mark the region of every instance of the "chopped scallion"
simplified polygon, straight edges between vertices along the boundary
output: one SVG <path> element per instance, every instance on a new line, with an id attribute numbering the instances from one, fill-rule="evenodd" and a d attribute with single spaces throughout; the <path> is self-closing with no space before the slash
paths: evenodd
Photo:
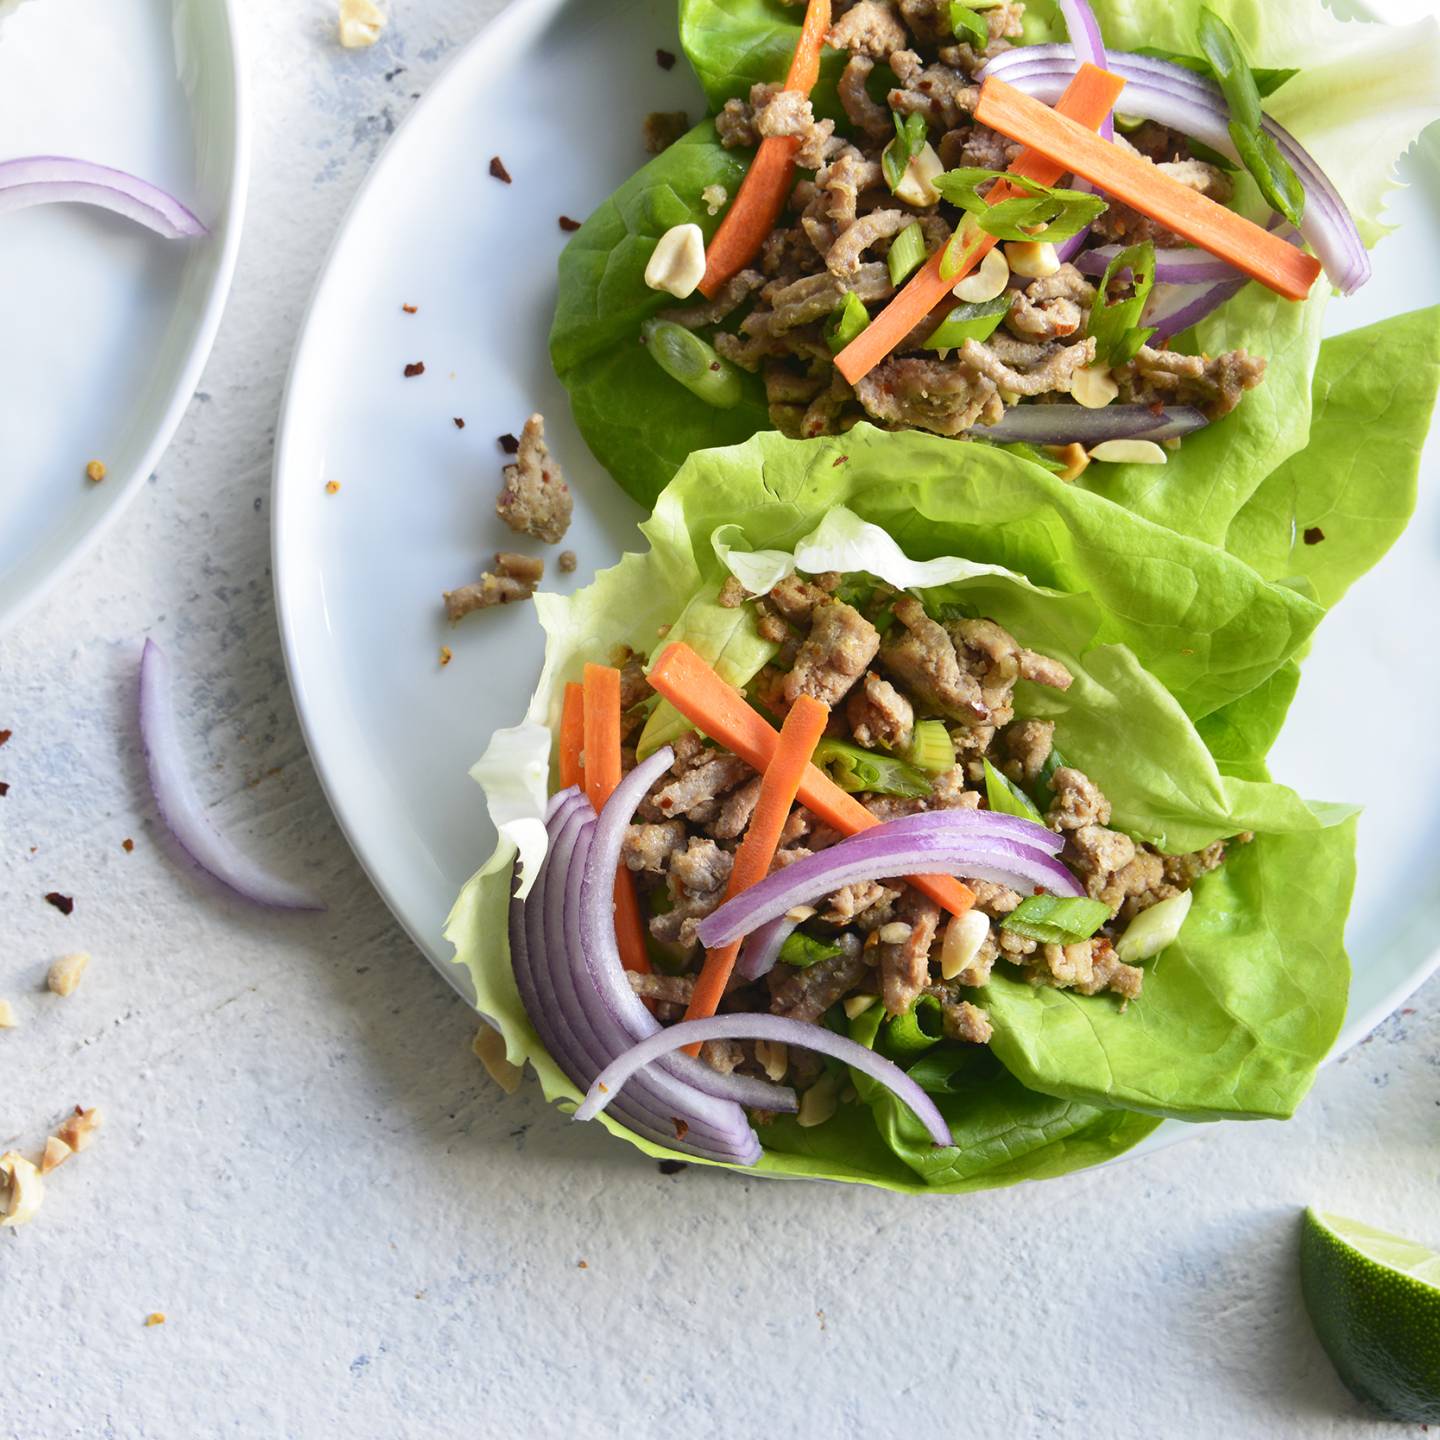
<path id="1" fill-rule="evenodd" d="M 1087 334 L 1096 340 L 1097 360 L 1113 367 L 1130 361 L 1154 332 L 1154 328 L 1139 325 L 1154 283 L 1156 262 L 1154 242 L 1148 240 L 1120 251 L 1108 264 L 1092 305 Z M 1114 297 L 1128 283 L 1130 293 L 1119 298 Z"/>
<path id="2" fill-rule="evenodd" d="M 719 409 L 730 409 L 739 404 L 743 396 L 742 383 L 739 372 L 718 354 L 706 341 L 676 323 L 652 317 L 641 325 L 642 342 L 651 357 L 660 368 L 705 403 Z"/>
<path id="3" fill-rule="evenodd" d="M 825 737 L 816 747 L 812 761 L 842 789 L 850 793 L 868 792 L 915 798 L 927 797 L 931 791 L 931 780 L 922 770 L 900 759 L 866 750 L 847 742 Z"/>
<path id="4" fill-rule="evenodd" d="M 842 953 L 842 947 L 837 944 L 818 939 L 797 929 L 789 935 L 783 943 L 778 954 L 779 962 L 798 968 L 806 968 L 820 961 L 831 958 Z"/>
<path id="5" fill-rule="evenodd" d="M 1017 908 L 1001 920 L 1001 928 L 1036 942 L 1066 945 L 1088 939 L 1109 917 L 1109 908 L 1100 901 L 1086 898 L 1033 895 L 1023 899 Z"/>
<path id="6" fill-rule="evenodd" d="M 852 342 L 870 323 L 870 318 L 864 304 L 854 292 L 848 292 L 836 306 L 825 326 L 824 333 L 827 344 L 832 353 L 837 354 Z"/>
<path id="7" fill-rule="evenodd" d="M 1038 823 L 1043 823 L 1041 815 L 1029 797 L 1012 782 L 986 758 L 983 762 L 988 808 L 993 812 L 1012 815 Z"/>
<path id="8" fill-rule="evenodd" d="M 957 304 L 946 316 L 924 342 L 924 348 L 938 350 L 958 348 L 967 339 L 983 341 L 993 333 L 1010 309 L 1012 297 L 1007 293 L 988 301 Z"/>
<path id="9" fill-rule="evenodd" d="M 891 1018 L 881 1029 L 876 1048 L 888 1058 L 901 1064 L 917 1058 L 936 1045 L 943 1036 L 943 1013 L 940 1002 L 932 995 L 920 995 L 907 1012 Z"/>
<path id="10" fill-rule="evenodd" d="M 924 235 L 919 222 L 912 222 L 892 240 L 887 257 L 887 263 L 892 284 L 898 287 L 917 269 L 926 262 L 927 254 Z"/>
<path id="11" fill-rule="evenodd" d="M 927 719 L 916 722 L 911 743 L 904 757 L 918 769 L 930 774 L 942 774 L 952 769 L 956 762 L 954 745 L 943 721 L 936 719 Z"/>

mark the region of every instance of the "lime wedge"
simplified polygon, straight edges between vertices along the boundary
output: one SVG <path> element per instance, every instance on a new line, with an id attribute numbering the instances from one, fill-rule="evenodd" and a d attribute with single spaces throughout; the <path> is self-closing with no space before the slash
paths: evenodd
<path id="1" fill-rule="evenodd" d="M 1358 1397 L 1396 1419 L 1412 1422 L 1440 1422 L 1440 1255 L 1423 1246 L 1344 1217 L 1306 1209 L 1301 1235 L 1301 1279 L 1305 1303 L 1318 1337 L 1343 1381 Z"/>

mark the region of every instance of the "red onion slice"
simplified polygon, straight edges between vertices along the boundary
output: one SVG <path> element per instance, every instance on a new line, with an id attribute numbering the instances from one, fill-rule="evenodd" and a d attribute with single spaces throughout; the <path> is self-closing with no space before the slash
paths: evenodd
<path id="1" fill-rule="evenodd" d="M 1183 287 L 1159 303 L 1147 308 L 1144 323 L 1154 327 L 1153 343 L 1163 342 L 1197 324 L 1242 290 L 1247 282 L 1246 277 L 1238 276 L 1232 279 L 1202 286 Z"/>
<path id="2" fill-rule="evenodd" d="M 747 937 L 736 961 L 736 970 L 746 980 L 754 981 L 769 973 L 777 962 L 784 943 L 798 927 L 799 922 L 790 918 L 788 912 L 755 930 Z"/>
<path id="3" fill-rule="evenodd" d="M 309 892 L 273 875 L 241 852 L 217 830 L 206 814 L 187 770 L 177 735 L 172 694 L 172 677 L 169 661 L 153 640 L 146 639 L 139 673 L 139 727 L 150 785 L 160 816 L 180 847 L 203 870 L 245 900 L 270 908 L 303 911 L 323 911 L 326 906 Z"/>
<path id="4" fill-rule="evenodd" d="M 768 1014 L 726 1014 L 700 1020 L 682 1022 L 641 1041 L 610 1064 L 599 1074 L 573 1118 L 587 1122 L 605 1109 L 636 1072 L 674 1050 L 692 1043 L 726 1039 L 751 1039 L 796 1046 L 833 1057 L 884 1085 L 914 1112 L 939 1148 L 954 1144 L 949 1128 L 930 1096 L 898 1066 L 867 1048 L 824 1027 Z"/>
<path id="5" fill-rule="evenodd" d="M 999 883 L 1026 893 L 1036 887 L 1062 895 L 1080 897 L 1086 892 L 1068 869 L 1051 855 L 1008 838 L 959 833 L 952 836 L 888 835 L 884 824 L 854 836 L 783 869 L 721 905 L 701 922 L 698 932 L 702 944 L 711 949 L 740 939 L 796 906 L 809 903 L 848 884 L 916 874 L 941 873 Z"/>
<path id="6" fill-rule="evenodd" d="M 1086 0 L 1055 0 L 1065 24 L 1075 56 L 1079 62 L 1088 62 L 1102 69 L 1107 68 L 1107 56 L 1097 19 Z M 1103 139 L 1113 140 L 1114 135 L 1113 113 L 1105 115 L 1098 132 Z"/>
<path id="7" fill-rule="evenodd" d="M 167 239 L 176 239 L 205 235 L 208 229 L 179 200 L 154 185 L 126 172 L 82 160 L 55 156 L 32 156 L 0 162 L 0 213 L 42 204 L 73 202 L 90 204 L 112 211 L 149 228 Z"/>
<path id="8" fill-rule="evenodd" d="M 1124 113 L 1149 119 L 1203 142 L 1237 163 L 1241 160 L 1228 131 L 1229 109 L 1218 86 L 1207 78 L 1165 60 L 1111 51 L 1107 68 L 1127 81 L 1122 101 Z M 1307 195 L 1302 231 L 1332 282 L 1345 294 L 1351 294 L 1371 277 L 1371 260 L 1342 197 L 1313 158 L 1285 129 L 1266 116 L 1262 122 L 1299 178 Z M 980 80 L 996 74 L 1035 99 L 1054 104 L 1077 70 L 1076 54 L 1069 45 L 1015 47 L 990 60 L 980 73 Z"/>
<path id="9" fill-rule="evenodd" d="M 1156 248 L 1154 278 L 1161 283 L 1187 285 L 1246 279 L 1226 262 L 1196 247 Z M 1077 268 L 1087 275 L 1097 277 L 1103 276 L 1108 265 L 1126 248 L 1115 243 L 1090 249 L 1076 261 Z"/>
<path id="10" fill-rule="evenodd" d="M 1006 443 L 1017 442 L 1039 445 L 1079 443 L 1088 447 L 1108 439 L 1177 439 L 1209 424 L 1203 412 L 1192 406 L 1163 406 L 1158 412 L 1150 405 L 1113 403 L 1101 409 L 1092 409 L 1072 403 L 1048 404 L 1024 404 L 1007 408 L 1002 418 L 992 425 L 975 427 L 969 434 L 974 438 Z M 1147 323 L 1161 323 L 1147 316 Z M 1227 298 L 1222 296 L 1210 308 Z"/>

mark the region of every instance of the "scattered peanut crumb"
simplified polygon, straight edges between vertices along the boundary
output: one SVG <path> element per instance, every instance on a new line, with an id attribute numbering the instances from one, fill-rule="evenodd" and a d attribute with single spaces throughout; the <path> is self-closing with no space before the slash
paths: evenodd
<path id="1" fill-rule="evenodd" d="M 402 309 L 404 313 L 413 315 L 417 313 L 419 307 L 416 305 L 406 303 L 408 304 L 402 304 Z"/>
<path id="2" fill-rule="evenodd" d="M 706 203 L 707 213 L 712 216 L 717 215 L 728 199 L 728 192 L 724 186 L 717 184 L 712 184 L 704 187 L 700 193 L 700 198 Z"/>
<path id="3" fill-rule="evenodd" d="M 339 41 L 344 48 L 367 48 L 376 42 L 386 23 L 386 15 L 370 0 L 340 0 L 338 16 Z"/>
<path id="4" fill-rule="evenodd" d="M 71 1146 L 57 1136 L 51 1135 L 46 1141 L 40 1167 L 42 1175 L 48 1174 L 75 1153 Z"/>
<path id="5" fill-rule="evenodd" d="M 77 1105 L 73 1113 L 62 1124 L 56 1132 L 56 1137 L 69 1146 L 72 1151 L 79 1152 L 89 1147 L 103 1122 L 103 1114 L 98 1107 L 84 1109 Z"/>
<path id="6" fill-rule="evenodd" d="M 325 487 L 326 493 L 332 495 L 337 494 L 341 488 L 341 482 L 332 479 L 326 482 Z"/>
<path id="7" fill-rule="evenodd" d="M 144 1324 L 147 1327 L 162 1325 L 166 1322 L 166 1315 L 162 1312 L 152 1312 L 145 1317 Z"/>
<path id="8" fill-rule="evenodd" d="M 78 986 L 91 957 L 87 952 L 76 952 L 58 958 L 51 966 L 47 976 L 47 986 L 56 995 L 67 997 L 74 993 Z"/>
<path id="9" fill-rule="evenodd" d="M 577 569 L 578 561 L 575 551 L 565 550 L 560 553 L 557 559 L 557 566 L 561 573 L 572 573 Z"/>
<path id="10" fill-rule="evenodd" d="M 122 849 L 127 853 L 133 852 L 135 848 L 135 843 L 133 838 L 126 837 L 122 842 Z"/>
<path id="11" fill-rule="evenodd" d="M 515 1094 L 523 1078 L 523 1068 L 513 1064 L 508 1060 L 504 1038 L 488 1024 L 481 1023 L 472 1043 L 472 1051 L 482 1062 L 493 1080 L 508 1094 Z"/>
<path id="12" fill-rule="evenodd" d="M 16 1028 L 18 1022 L 11 1002 L 0 998 L 0 1028 Z"/>
<path id="13" fill-rule="evenodd" d="M 34 1164 L 16 1151 L 10 1150 L 0 1156 L 0 1174 L 8 1183 L 8 1196 L 3 1214 L 0 1214 L 0 1227 L 14 1227 L 27 1223 L 33 1219 L 44 1199 L 45 1185 L 40 1172 Z"/>
<path id="14" fill-rule="evenodd" d="M 95 459 L 87 463 L 85 472 L 88 479 L 94 483 L 101 483 L 107 477 L 107 468 L 101 460 Z"/>
<path id="15" fill-rule="evenodd" d="M 439 653 L 439 663 L 441 667 L 449 666 L 453 658 L 453 652 L 449 646 L 441 646 Z"/>

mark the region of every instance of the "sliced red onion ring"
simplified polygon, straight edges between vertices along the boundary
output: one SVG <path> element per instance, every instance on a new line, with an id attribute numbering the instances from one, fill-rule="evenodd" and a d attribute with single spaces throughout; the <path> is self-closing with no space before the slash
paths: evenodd
<path id="1" fill-rule="evenodd" d="M 1164 406 L 1158 411 L 1150 405 L 1113 403 L 1101 409 L 1092 409 L 1075 404 L 1060 403 L 1052 404 L 1024 404 L 1007 408 L 1002 418 L 992 425 L 975 426 L 970 436 L 1004 443 L 1017 442 L 1040 445 L 1079 443 L 1088 447 L 1108 439 L 1142 439 L 1160 440 L 1180 437 L 1204 427 L 1208 422 L 1203 412 L 1192 406 Z M 1157 323 L 1150 316 L 1146 323 Z"/>
<path id="2" fill-rule="evenodd" d="M 1066 867 L 1048 853 L 1001 836 L 957 832 L 954 836 L 890 835 L 882 824 L 796 862 L 729 900 L 702 921 L 697 934 L 708 949 L 738 940 L 789 910 L 849 884 L 913 874 L 941 873 L 992 881 L 1026 893 L 1036 886 L 1057 894 L 1081 897 L 1085 890 Z"/>
<path id="3" fill-rule="evenodd" d="M 130 219 L 171 240 L 207 234 L 206 226 L 180 201 L 154 185 L 126 172 L 82 160 L 55 156 L 33 156 L 0 162 L 0 213 L 36 205 L 60 202 L 79 202 L 99 206 Z"/>
<path id="4" fill-rule="evenodd" d="M 1240 279 L 1243 283 L 1245 278 L 1226 262 L 1197 247 L 1156 248 L 1154 278 L 1161 283 L 1185 285 L 1202 284 Z M 1076 261 L 1077 267 L 1086 275 L 1102 277 L 1107 267 L 1126 248 L 1115 243 L 1090 249 Z"/>
<path id="5" fill-rule="evenodd" d="M 1012 840 L 1057 856 L 1064 848 L 1065 838 L 1043 825 L 1020 816 L 985 810 L 953 809 L 923 812 L 897 817 L 883 824 L 889 836 L 932 835 L 947 836 L 962 832 L 975 832 Z M 877 827 L 860 834 L 873 835 Z"/>
<path id="6" fill-rule="evenodd" d="M 1090 63 L 1101 69 L 1107 68 L 1107 56 L 1097 19 L 1086 0 L 1055 0 L 1065 24 L 1077 61 Z M 1114 132 L 1113 114 L 1107 114 L 1097 132 L 1106 140 L 1113 140 Z"/>
<path id="7" fill-rule="evenodd" d="M 937 1147 L 953 1145 L 950 1129 L 931 1098 L 900 1067 L 869 1049 L 824 1027 L 768 1014 L 728 1014 L 678 1024 L 641 1041 L 610 1064 L 594 1081 L 574 1118 L 581 1121 L 590 1120 L 607 1107 L 635 1073 L 670 1052 L 688 1044 L 723 1039 L 751 1039 L 796 1046 L 833 1057 L 882 1084 L 907 1105 L 923 1123 Z"/>
<path id="8" fill-rule="evenodd" d="M 745 980 L 754 981 L 769 973 L 777 962 L 784 943 L 800 924 L 787 913 L 756 929 L 747 937 L 736 961 L 736 970 Z"/>
<path id="9" fill-rule="evenodd" d="M 640 801 L 673 761 L 674 751 L 666 746 L 635 767 L 618 785 L 600 814 L 583 874 L 572 878 L 571 883 L 579 886 L 584 953 L 594 985 L 604 1003 L 632 1039 L 641 1039 L 660 1028 L 657 1021 L 633 991 L 618 953 L 613 916 L 613 885 L 627 828 Z M 692 1056 L 668 1056 L 662 1066 L 708 1097 L 775 1110 L 792 1110 L 796 1102 L 792 1090 L 749 1077 L 722 1074 Z"/>
<path id="10" fill-rule="evenodd" d="M 1242 290 L 1247 282 L 1246 277 L 1238 276 L 1232 279 L 1208 285 L 1179 287 L 1157 303 L 1152 294 L 1152 303 L 1147 308 L 1144 323 L 1154 327 L 1155 332 L 1150 343 L 1158 344 L 1197 324 Z"/>
<path id="11" fill-rule="evenodd" d="M 306 911 L 324 911 L 325 905 L 308 891 L 279 878 L 246 856 L 217 830 L 206 814 L 186 768 L 176 728 L 172 694 L 172 677 L 169 661 L 153 640 L 146 639 L 139 673 L 139 729 L 151 788 L 160 816 L 181 848 L 202 869 L 245 900 L 270 908 Z"/>
<path id="12" fill-rule="evenodd" d="M 1228 131 L 1229 109 L 1218 86 L 1204 76 L 1158 58 L 1110 52 L 1107 68 L 1127 81 L 1121 105 L 1125 113 L 1149 119 L 1203 142 L 1237 163 L 1241 160 Z M 1305 188 L 1306 206 L 1301 230 L 1331 280 L 1344 294 L 1351 294 L 1371 277 L 1371 260 L 1345 203 L 1317 163 L 1285 129 L 1266 116 L 1262 122 Z M 1076 54 L 1068 44 L 1016 47 L 993 58 L 980 73 L 980 80 L 996 75 L 1031 96 L 1053 105 L 1077 70 Z"/>

